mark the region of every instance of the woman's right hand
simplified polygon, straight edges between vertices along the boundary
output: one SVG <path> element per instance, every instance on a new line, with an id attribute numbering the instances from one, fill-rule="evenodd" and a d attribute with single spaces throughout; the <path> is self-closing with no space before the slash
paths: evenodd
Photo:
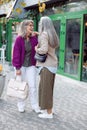
<path id="1" fill-rule="evenodd" d="M 34 31 L 33 33 L 32 31 L 32 36 L 38 36 L 39 34 L 39 32 Z"/>
<path id="2" fill-rule="evenodd" d="M 21 75 L 21 70 L 16 70 L 16 75 Z"/>

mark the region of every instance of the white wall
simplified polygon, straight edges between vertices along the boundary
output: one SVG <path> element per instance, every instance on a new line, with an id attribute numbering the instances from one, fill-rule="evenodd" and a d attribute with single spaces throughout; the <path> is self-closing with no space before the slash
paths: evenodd
<path id="1" fill-rule="evenodd" d="M 38 2 L 38 1 L 43 2 L 50 1 L 52 0 L 24 0 L 24 2 L 25 2 L 27 6 L 31 6 L 39 3 Z"/>

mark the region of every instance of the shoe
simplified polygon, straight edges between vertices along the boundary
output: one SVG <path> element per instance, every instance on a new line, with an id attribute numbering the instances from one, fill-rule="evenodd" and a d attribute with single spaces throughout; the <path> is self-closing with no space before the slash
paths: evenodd
<path id="1" fill-rule="evenodd" d="M 19 102 L 17 103 L 18 111 L 21 113 L 25 112 L 25 108 L 24 110 L 25 106 L 24 102 Z"/>
<path id="2" fill-rule="evenodd" d="M 46 109 L 42 110 L 41 108 L 40 113 L 44 113 L 48 111 Z"/>
<path id="3" fill-rule="evenodd" d="M 39 107 L 32 109 L 37 113 L 41 113 L 41 111 Z"/>
<path id="4" fill-rule="evenodd" d="M 39 113 L 40 113 L 40 107 L 36 104 L 31 106 L 33 107 L 32 108 L 34 112 Z"/>
<path id="5" fill-rule="evenodd" d="M 44 113 L 48 111 L 45 109 L 42 110 L 41 108 L 40 113 Z M 52 114 L 54 114 L 54 111 L 52 109 Z"/>
<path id="6" fill-rule="evenodd" d="M 46 112 L 43 113 L 38 115 L 39 118 L 52 119 L 53 118 L 53 114 L 51 114 L 53 113 L 49 114 Z"/>
<path id="7" fill-rule="evenodd" d="M 25 112 L 24 108 L 18 108 L 18 111 L 21 113 Z"/>

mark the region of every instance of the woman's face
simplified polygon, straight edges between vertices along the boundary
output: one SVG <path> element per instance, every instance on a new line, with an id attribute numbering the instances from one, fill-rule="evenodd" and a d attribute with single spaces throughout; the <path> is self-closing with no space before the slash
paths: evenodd
<path id="1" fill-rule="evenodd" d="M 28 35 L 32 34 L 34 27 L 33 23 L 29 23 L 29 25 L 27 27 L 27 33 Z"/>

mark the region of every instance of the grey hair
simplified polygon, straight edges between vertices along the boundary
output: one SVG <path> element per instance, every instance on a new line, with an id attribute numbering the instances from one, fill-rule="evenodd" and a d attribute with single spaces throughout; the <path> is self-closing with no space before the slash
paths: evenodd
<path id="1" fill-rule="evenodd" d="M 35 24 L 34 23 L 33 20 L 23 20 L 20 24 L 19 31 L 19 35 L 22 35 L 20 36 L 25 37 L 27 33 L 27 26 L 31 23 Z"/>
<path id="2" fill-rule="evenodd" d="M 41 17 L 39 24 L 39 30 L 40 34 L 43 32 L 47 32 L 48 37 L 49 41 L 48 42 L 51 47 L 55 48 L 59 46 L 59 39 L 53 24 L 52 20 L 47 16 L 42 16 L 44 17 Z M 40 37 L 39 38 L 40 40 Z"/>

